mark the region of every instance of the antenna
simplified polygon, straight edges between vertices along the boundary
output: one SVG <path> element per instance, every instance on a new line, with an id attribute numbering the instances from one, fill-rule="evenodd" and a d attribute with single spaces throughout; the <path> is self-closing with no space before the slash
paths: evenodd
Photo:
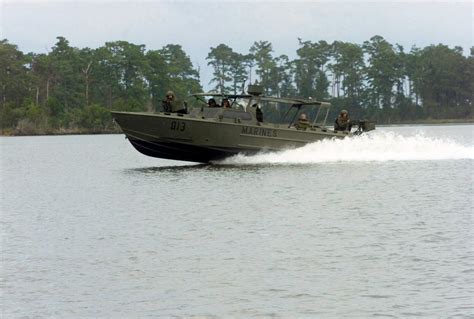
<path id="1" fill-rule="evenodd" d="M 245 80 L 242 84 L 241 93 L 243 96 L 245 93 L 245 88 L 246 82 Z"/>

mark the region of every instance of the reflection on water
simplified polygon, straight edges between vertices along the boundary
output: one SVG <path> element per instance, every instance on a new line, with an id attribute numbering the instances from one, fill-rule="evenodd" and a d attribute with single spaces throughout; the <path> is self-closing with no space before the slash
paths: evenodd
<path id="1" fill-rule="evenodd" d="M 272 164 L 268 165 L 260 164 L 249 164 L 245 165 L 235 164 L 224 164 L 217 162 L 215 163 L 186 165 L 144 167 L 123 169 L 125 173 L 132 174 L 141 173 L 145 174 L 156 173 L 156 174 L 163 173 L 175 173 L 182 174 L 185 172 L 190 174 L 195 173 L 224 172 L 228 173 L 239 172 L 244 172 L 257 173 L 260 171 L 269 169 L 274 170 L 280 170 L 285 171 L 289 167 L 301 167 L 308 166 L 308 164 L 292 164 L 286 165 L 286 168 L 279 165 Z"/>
<path id="2" fill-rule="evenodd" d="M 473 317 L 474 263 L 472 222 L 473 200 L 473 160 L 469 157 L 450 157 L 409 160 L 407 145 L 378 144 L 377 148 L 387 150 L 385 160 L 335 161 L 334 153 L 328 162 L 316 161 L 314 152 L 302 161 L 293 153 L 269 160 L 261 157 L 210 164 L 192 164 L 145 157 L 134 150 L 122 136 L 64 136 L 48 137 L 0 138 L 1 146 L 2 277 L 2 314 L 5 318 L 36 317 L 76 318 L 81 317 L 286 317 L 330 318 L 351 317 Z M 446 126 L 433 129 L 422 127 L 384 128 L 405 136 L 426 128 L 425 137 L 439 138 L 438 153 L 450 150 L 473 150 L 472 126 Z M 402 161 L 388 151 L 393 148 L 404 152 Z M 452 144 L 447 143 L 445 135 L 456 136 Z"/>
<path id="3" fill-rule="evenodd" d="M 143 167 L 124 169 L 125 172 L 132 173 L 148 173 L 171 172 L 186 172 L 200 170 L 205 169 L 211 165 L 209 164 L 195 164 L 191 165 L 167 166 L 147 167 Z"/>

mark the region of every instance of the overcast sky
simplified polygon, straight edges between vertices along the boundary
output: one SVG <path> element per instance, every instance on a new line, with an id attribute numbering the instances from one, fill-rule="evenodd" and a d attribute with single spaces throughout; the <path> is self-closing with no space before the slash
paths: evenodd
<path id="1" fill-rule="evenodd" d="M 196 66 L 201 68 L 202 83 L 206 86 L 211 74 L 205 59 L 210 48 L 225 43 L 238 52 L 246 53 L 254 41 L 265 40 L 272 42 L 275 55 L 285 54 L 294 59 L 299 39 L 315 41 L 324 40 L 330 42 L 337 40 L 360 43 L 377 34 L 382 36 L 391 43 L 398 43 L 409 49 L 412 45 L 423 46 L 441 43 L 451 46 L 462 45 L 467 55 L 473 43 L 473 5 L 471 1 L 271 1 L 107 1 L 24 1 L 0 0 L 0 38 L 5 38 L 25 52 L 47 52 L 54 45 L 57 36 L 63 36 L 69 40 L 71 45 L 79 48 L 88 47 L 95 48 L 109 41 L 125 40 L 135 44 L 145 44 L 147 49 L 158 49 L 169 43 L 181 44 Z"/>

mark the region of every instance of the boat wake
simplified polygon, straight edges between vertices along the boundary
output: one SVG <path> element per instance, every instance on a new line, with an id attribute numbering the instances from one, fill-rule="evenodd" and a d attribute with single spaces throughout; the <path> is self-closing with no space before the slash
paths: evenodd
<path id="1" fill-rule="evenodd" d="M 358 162 L 373 161 L 377 162 L 394 161 L 416 161 L 441 160 L 474 159 L 474 146 L 466 146 L 451 140 L 427 137 L 422 134 L 411 136 L 405 136 L 392 132 L 374 132 L 374 133 L 342 139 L 334 139 L 318 141 L 299 148 L 277 152 L 262 153 L 251 156 L 237 155 L 219 162 L 219 164 L 241 165 L 246 164 L 305 164 L 331 162 Z"/>

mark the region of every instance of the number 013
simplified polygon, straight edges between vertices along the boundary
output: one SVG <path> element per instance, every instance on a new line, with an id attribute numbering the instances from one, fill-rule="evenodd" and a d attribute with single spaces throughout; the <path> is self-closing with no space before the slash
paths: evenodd
<path id="1" fill-rule="evenodd" d="M 176 121 L 172 121 L 171 124 L 171 130 L 181 131 L 181 132 L 185 130 L 186 124 L 185 122 Z"/>

